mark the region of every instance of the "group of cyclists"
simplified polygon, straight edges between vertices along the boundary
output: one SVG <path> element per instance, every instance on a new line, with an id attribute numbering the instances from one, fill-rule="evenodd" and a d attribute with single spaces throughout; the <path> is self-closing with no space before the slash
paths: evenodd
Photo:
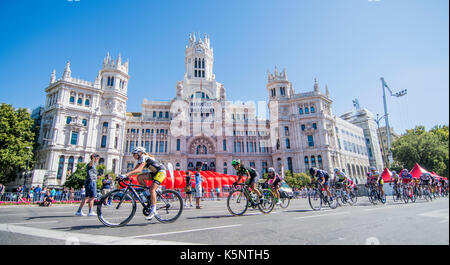
<path id="1" fill-rule="evenodd" d="M 437 194 L 439 195 L 444 194 L 448 194 L 449 185 L 447 180 L 443 179 L 444 178 L 439 179 L 429 173 L 424 173 L 418 178 L 413 178 L 410 173 L 407 169 L 403 169 L 399 176 L 396 171 L 393 171 L 391 179 L 392 179 L 394 186 L 394 191 L 400 194 L 403 187 L 409 190 L 409 197 L 415 196 L 418 194 L 423 194 L 425 190 L 429 192 L 429 194 Z"/>
<path id="2" fill-rule="evenodd" d="M 157 213 L 155 205 L 157 200 L 156 190 L 157 190 L 166 177 L 166 167 L 152 155 L 147 153 L 144 147 L 137 147 L 132 151 L 133 157 L 137 160 L 137 164 L 133 170 L 123 175 L 118 176 L 120 180 L 127 179 L 132 175 L 138 175 L 137 179 L 140 185 L 146 187 L 144 180 L 152 180 L 151 186 L 145 195 L 149 197 L 149 204 L 150 213 L 145 220 L 151 220 Z M 330 201 L 336 200 L 330 190 L 330 186 L 337 189 L 342 188 L 348 196 L 356 188 L 355 182 L 345 174 L 344 170 L 337 168 L 334 169 L 334 175 L 332 179 L 327 171 L 312 167 L 309 171 L 312 183 L 319 184 L 327 194 Z M 392 178 L 394 185 L 394 189 L 398 189 L 402 185 L 412 189 L 429 189 L 430 192 L 438 190 L 448 191 L 448 182 L 444 180 L 440 181 L 430 174 L 424 174 L 418 179 L 413 179 L 412 175 L 404 168 L 399 176 L 394 170 L 392 173 Z M 257 203 L 262 204 L 264 199 L 261 191 L 258 186 L 259 182 L 259 178 L 255 169 L 245 166 L 238 160 L 233 160 L 232 165 L 235 170 L 238 177 L 237 181 L 232 184 L 234 188 L 244 176 L 249 189 L 255 193 L 258 197 Z M 276 198 L 280 198 L 280 187 L 283 180 L 273 167 L 268 169 L 268 175 L 265 184 L 268 184 Z M 373 185 L 382 196 L 386 196 L 383 189 L 384 182 L 379 172 L 372 166 L 367 174 L 367 185 Z"/>

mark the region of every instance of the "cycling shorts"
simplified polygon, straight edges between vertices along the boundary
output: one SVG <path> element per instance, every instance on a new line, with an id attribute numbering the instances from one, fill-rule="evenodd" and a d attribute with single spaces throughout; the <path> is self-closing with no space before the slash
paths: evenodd
<path id="1" fill-rule="evenodd" d="M 159 171 L 155 173 L 147 172 L 145 172 L 138 175 L 143 175 L 147 174 L 148 175 L 144 177 L 144 180 L 151 180 L 160 186 L 162 182 L 163 182 L 166 177 L 166 172 L 164 171 Z"/>

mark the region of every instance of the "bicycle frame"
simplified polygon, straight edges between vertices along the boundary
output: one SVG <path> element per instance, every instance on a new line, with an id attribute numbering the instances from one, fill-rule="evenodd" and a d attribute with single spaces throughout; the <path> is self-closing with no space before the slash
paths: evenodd
<path id="1" fill-rule="evenodd" d="M 122 184 L 126 187 L 124 191 L 124 193 L 131 191 L 133 195 L 141 204 L 144 208 L 148 208 L 148 207 L 139 195 L 135 189 L 135 187 L 140 188 L 144 188 L 142 189 L 147 190 L 151 189 L 149 187 L 136 184 L 127 183 L 123 180 L 119 180 L 119 185 L 122 186 L 121 184 Z M 161 198 L 164 202 L 166 204 L 168 203 L 158 190 L 154 191 L 156 192 L 157 197 Z M 117 209 L 120 207 L 125 197 L 124 195 L 116 208 Z"/>

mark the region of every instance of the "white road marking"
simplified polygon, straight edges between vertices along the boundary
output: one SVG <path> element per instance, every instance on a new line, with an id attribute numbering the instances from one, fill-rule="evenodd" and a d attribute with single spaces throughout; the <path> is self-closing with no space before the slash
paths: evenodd
<path id="1" fill-rule="evenodd" d="M 0 224 L 0 231 L 22 234 L 30 236 L 40 237 L 66 241 L 72 241 L 76 238 L 79 242 L 91 244 L 110 245 L 186 245 L 191 245 L 195 243 L 193 243 L 170 241 L 154 240 L 144 239 L 140 239 L 125 237 L 118 237 L 98 235 L 86 234 L 75 233 L 71 232 L 66 232 L 43 229 L 13 225 L 5 224 Z"/>
<path id="2" fill-rule="evenodd" d="M 417 215 L 423 216 L 435 218 L 444 219 L 439 222 L 440 223 L 450 222 L 449 221 L 449 210 L 448 208 L 446 209 L 441 209 L 427 212 L 419 214 Z"/>
<path id="3" fill-rule="evenodd" d="M 183 233 L 195 232 L 200 231 L 211 230 L 215 229 L 219 229 L 235 227 L 242 226 L 242 224 L 235 224 L 237 225 L 220 226 L 216 227 L 212 227 L 195 229 L 178 231 L 170 232 L 159 233 L 153 234 L 143 235 L 131 237 L 130 238 L 150 237 L 153 236 L 167 235 Z"/>
<path id="4" fill-rule="evenodd" d="M 338 215 L 341 214 L 347 214 L 350 212 L 338 212 L 334 213 L 326 214 L 321 214 L 313 215 L 305 216 L 293 218 L 295 220 L 299 219 L 310 218 L 324 216 Z"/>

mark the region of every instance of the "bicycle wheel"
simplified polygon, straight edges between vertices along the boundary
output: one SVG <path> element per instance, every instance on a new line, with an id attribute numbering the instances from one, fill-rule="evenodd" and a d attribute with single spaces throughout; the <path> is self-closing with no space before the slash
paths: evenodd
<path id="1" fill-rule="evenodd" d="M 287 208 L 289 206 L 290 202 L 290 198 L 281 198 L 280 201 L 280 207 L 283 208 Z"/>
<path id="2" fill-rule="evenodd" d="M 393 195 L 393 201 L 396 202 L 397 202 L 398 198 L 399 200 L 398 192 L 395 188 L 393 192 L 393 193 L 392 197 Z"/>
<path id="3" fill-rule="evenodd" d="M 173 222 L 179 218 L 182 213 L 183 209 L 183 200 L 179 193 L 175 191 L 171 190 L 165 190 L 158 194 L 157 195 L 156 207 L 157 213 L 154 217 L 159 221 L 163 223 L 169 223 Z"/>
<path id="4" fill-rule="evenodd" d="M 229 212 L 233 215 L 243 215 L 246 211 L 247 210 L 249 201 L 244 192 L 240 190 L 233 190 L 229 195 L 227 199 L 227 207 Z"/>
<path id="5" fill-rule="evenodd" d="M 357 201 L 357 197 L 358 198 L 356 193 L 352 191 L 350 193 L 350 199 L 351 203 L 349 204 L 353 205 L 351 206 L 356 205 Z"/>
<path id="6" fill-rule="evenodd" d="M 384 193 L 382 197 L 380 194 L 380 200 L 382 204 L 385 204 L 386 202 L 386 194 Z"/>
<path id="7" fill-rule="evenodd" d="M 120 227 L 125 225 L 132 219 L 135 214 L 136 210 L 136 202 L 131 192 L 123 190 L 113 190 L 102 197 L 99 202 L 97 206 L 97 215 L 100 222 L 109 227 Z"/>
<path id="8" fill-rule="evenodd" d="M 403 189 L 402 196 L 402 200 L 406 203 L 408 203 L 409 199 L 408 189 L 407 191 L 407 189 Z"/>
<path id="9" fill-rule="evenodd" d="M 369 199 L 372 204 L 376 205 L 378 202 L 378 195 L 376 191 L 372 189 L 369 192 Z"/>
<path id="10" fill-rule="evenodd" d="M 322 205 L 322 201 L 321 192 L 317 189 L 313 189 L 308 192 L 308 200 L 310 205 L 313 210 L 317 211 L 321 209 Z"/>
<path id="11" fill-rule="evenodd" d="M 416 193 L 415 192 L 411 192 L 411 198 L 410 198 L 412 203 L 415 203 L 416 199 Z"/>
<path id="12" fill-rule="evenodd" d="M 332 197 L 328 199 L 328 204 L 331 209 L 336 209 L 338 206 L 338 200 L 335 188 L 330 190 L 331 196 Z"/>
<path id="13" fill-rule="evenodd" d="M 258 205 L 259 210 L 264 213 L 266 214 L 270 213 L 273 209 L 275 205 L 275 197 L 272 191 L 268 189 L 265 189 L 261 191 L 263 196 L 263 202 L 259 204 Z"/>

